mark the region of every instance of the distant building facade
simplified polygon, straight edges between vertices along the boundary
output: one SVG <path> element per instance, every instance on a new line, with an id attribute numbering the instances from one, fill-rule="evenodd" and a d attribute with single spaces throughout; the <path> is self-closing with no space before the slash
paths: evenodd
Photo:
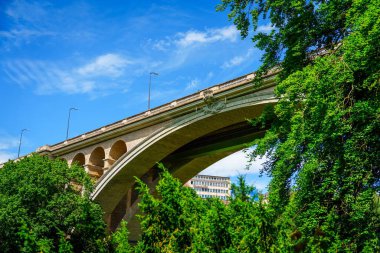
<path id="1" fill-rule="evenodd" d="M 202 198 L 210 198 L 215 197 L 225 201 L 230 197 L 230 193 L 231 181 L 229 177 L 224 177 L 208 175 L 197 175 L 184 184 L 186 186 L 194 189 L 198 195 Z"/>

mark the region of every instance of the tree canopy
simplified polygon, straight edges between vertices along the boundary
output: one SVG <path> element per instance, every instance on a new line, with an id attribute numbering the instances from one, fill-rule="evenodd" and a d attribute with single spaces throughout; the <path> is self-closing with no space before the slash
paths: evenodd
<path id="1" fill-rule="evenodd" d="M 203 199 L 199 197 L 193 189 L 183 186 L 181 182 L 175 178 L 161 165 L 160 179 L 155 189 L 158 194 L 152 194 L 147 185 L 138 179 L 138 188 L 141 200 L 139 205 L 142 214 L 140 216 L 142 235 L 136 246 L 132 247 L 126 243 L 126 229 L 124 223 L 114 239 L 115 249 L 125 249 L 125 252 L 225 252 L 268 252 L 273 242 L 271 231 L 271 220 L 267 211 L 266 204 L 258 197 L 255 188 L 246 184 L 244 178 L 240 177 L 237 185 L 233 184 L 231 197 L 228 203 L 224 202 L 217 198 Z"/>
<path id="2" fill-rule="evenodd" d="M 263 114 L 260 118 L 251 120 L 253 125 L 262 125 L 266 122 L 270 122 L 271 126 L 262 139 L 256 141 L 257 148 L 252 154 L 252 158 L 265 155 L 269 158 L 263 171 L 272 177 L 269 189 L 270 206 L 275 212 L 277 222 L 283 223 L 278 228 L 285 233 L 278 233 L 275 247 L 281 251 L 295 250 L 309 252 L 334 251 L 365 252 L 375 252 L 379 250 L 380 226 L 380 217 L 375 211 L 375 201 L 380 191 L 380 102 L 379 98 L 380 78 L 380 0 L 351 0 L 339 1 L 267 0 L 223 0 L 218 10 L 230 9 L 229 17 L 241 32 L 243 38 L 250 36 L 257 47 L 263 50 L 263 64 L 259 70 L 258 78 L 274 67 L 281 70 L 275 92 L 278 98 L 277 105 Z M 268 22 L 274 28 L 270 33 L 254 32 L 261 22 Z"/>
<path id="3" fill-rule="evenodd" d="M 17 161 L 8 161 L 0 171 L 0 252 L 99 252 L 104 245 L 102 241 L 105 237 L 105 224 L 103 220 L 103 213 L 100 206 L 90 201 L 89 194 L 92 189 L 91 180 L 82 167 L 76 166 L 69 167 L 66 161 L 57 159 L 53 160 L 37 155 L 33 155 Z"/>

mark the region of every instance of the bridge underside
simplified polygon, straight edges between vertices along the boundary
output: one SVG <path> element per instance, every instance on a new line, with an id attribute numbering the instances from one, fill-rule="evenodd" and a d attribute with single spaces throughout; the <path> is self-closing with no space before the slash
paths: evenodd
<path id="1" fill-rule="evenodd" d="M 135 215 L 138 211 L 138 195 L 134 187 L 136 177 L 141 178 L 152 190 L 157 183 L 158 173 L 155 167 L 157 162 L 163 162 L 173 175 L 178 178 L 184 183 L 215 162 L 233 153 L 246 147 L 249 142 L 261 136 L 264 132 L 254 128 L 247 123 L 247 119 L 258 117 L 266 106 L 276 103 L 273 93 L 264 90 L 262 93 L 251 94 L 224 102 L 216 101 L 218 112 L 212 112 L 208 110 L 196 110 L 192 113 L 187 114 L 180 118 L 169 119 L 166 127 L 154 133 L 119 159 L 98 181 L 94 194 L 93 199 L 100 204 L 105 212 L 107 222 L 111 230 L 116 229 L 122 218 L 126 219 L 129 223 L 130 235 L 130 240 L 137 240 L 139 235 L 139 227 Z"/>
<path id="2" fill-rule="evenodd" d="M 239 150 L 249 147 L 249 143 L 258 137 L 262 136 L 264 132 L 252 127 L 247 121 L 223 128 L 201 137 L 183 146 L 165 158 L 162 162 L 169 168 L 173 175 L 185 183 L 188 179 L 193 177 L 205 168 L 219 160 Z M 187 169 L 188 167 L 192 168 L 191 170 Z M 209 157 L 215 157 L 212 159 Z"/>
<path id="3" fill-rule="evenodd" d="M 246 121 L 216 131 L 199 138 L 181 147 L 161 161 L 176 178 L 180 179 L 183 184 L 209 166 L 222 159 L 238 151 L 250 146 L 249 143 L 263 135 L 265 131 L 261 131 L 251 126 Z M 128 222 L 128 228 L 130 232 L 130 241 L 138 241 L 140 233 L 140 228 L 138 220 L 136 217 L 138 210 L 134 204 L 131 211 L 126 215 L 127 210 L 122 211 L 119 215 L 114 217 L 114 219 L 118 216 L 119 220 L 112 220 L 115 225 L 119 223 L 123 215 Z M 151 187 L 154 187 L 157 183 L 158 172 L 156 168 L 152 168 L 149 173 L 153 174 L 151 183 Z"/>

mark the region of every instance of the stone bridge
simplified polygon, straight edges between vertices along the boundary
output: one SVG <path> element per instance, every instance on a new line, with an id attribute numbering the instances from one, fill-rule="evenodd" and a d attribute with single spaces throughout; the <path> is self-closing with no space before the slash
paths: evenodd
<path id="1" fill-rule="evenodd" d="M 121 120 L 59 143 L 38 148 L 36 152 L 54 157 L 60 157 L 66 160 L 70 164 L 76 163 L 84 167 L 91 177 L 97 180 L 96 185 L 92 198 L 101 205 L 105 213 L 105 219 L 110 229 L 114 230 L 123 218 L 127 220 L 129 225 L 131 240 L 137 240 L 139 233 L 139 227 L 135 215 L 138 210 L 138 195 L 135 189 L 135 177 L 140 178 L 152 188 L 157 182 L 158 175 L 155 164 L 161 160 L 174 176 L 185 182 L 210 165 L 234 152 L 242 149 L 252 140 L 264 133 L 248 125 L 246 120 L 260 115 L 265 106 L 274 104 L 277 100 L 273 94 L 274 87 L 275 73 L 268 74 L 260 87 L 255 87 L 252 82 L 255 75 L 252 73 L 208 88 L 198 92 L 136 115 Z"/>

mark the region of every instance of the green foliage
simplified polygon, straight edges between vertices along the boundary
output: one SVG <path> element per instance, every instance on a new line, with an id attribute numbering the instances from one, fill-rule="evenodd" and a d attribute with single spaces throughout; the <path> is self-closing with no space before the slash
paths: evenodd
<path id="1" fill-rule="evenodd" d="M 218 10 L 230 9 L 230 17 L 241 31 L 242 37 L 248 37 L 250 24 L 256 30 L 260 17 L 268 18 L 274 29 L 269 33 L 254 33 L 252 38 L 258 48 L 264 50 L 263 64 L 259 71 L 260 75 L 274 67 L 281 66 L 281 71 L 276 89 L 278 104 L 259 118 L 251 121 L 258 126 L 271 125 L 264 138 L 256 141 L 257 149 L 252 153 L 252 158 L 265 155 L 269 158 L 263 170 L 272 177 L 269 189 L 270 209 L 273 210 L 277 237 L 271 250 L 285 252 L 291 251 L 304 252 L 378 252 L 380 248 L 380 216 L 374 211 L 378 205 L 377 197 L 380 191 L 380 52 L 380 0 L 327 1 L 277 0 L 247 0 L 243 1 L 223 0 Z"/>
<path id="2" fill-rule="evenodd" d="M 237 185 L 232 185 L 232 196 L 227 204 L 217 199 L 201 200 L 192 189 L 184 187 L 160 164 L 162 172 L 154 195 L 141 180 L 137 179 L 140 199 L 142 238 L 134 248 L 125 241 L 128 234 L 125 224 L 111 237 L 116 252 L 349 252 L 378 252 L 380 248 L 380 226 L 379 203 L 380 181 L 380 102 L 379 98 L 380 66 L 380 0 L 309 1 L 301 0 L 222 0 L 219 10 L 230 9 L 229 17 L 241 32 L 243 38 L 251 36 L 257 47 L 264 51 L 263 63 L 258 72 L 257 84 L 263 75 L 274 68 L 281 70 L 275 92 L 278 98 L 278 105 L 266 109 L 260 117 L 252 120 L 252 124 L 267 130 L 265 137 L 254 142 L 257 148 L 252 152 L 252 159 L 265 155 L 268 159 L 262 171 L 272 177 L 269 187 L 269 205 L 240 177 Z M 53 247 L 50 241 L 40 240 L 28 230 L 28 226 L 21 222 L 21 229 L 15 238 L 23 242 L 21 249 L 26 250 L 37 246 L 48 250 Z M 250 33 L 249 28 L 257 29 L 262 19 L 268 19 L 273 28 L 270 32 Z"/>
<path id="3" fill-rule="evenodd" d="M 352 0 L 327 1 L 315 0 L 317 1 L 295 0 L 222 0 L 222 2 L 217 8 L 218 11 L 231 10 L 227 17 L 233 21 L 236 26 L 241 32 L 242 39 L 251 36 L 255 46 L 265 52 L 262 59 L 262 65 L 258 72 L 259 76 L 272 68 L 281 65 L 282 69 L 281 76 L 285 77 L 297 70 L 301 70 L 305 66 L 311 63 L 314 55 L 311 52 L 316 52 L 321 49 L 326 50 L 333 49 L 339 41 L 349 33 L 345 23 L 346 13 L 351 8 Z M 270 25 L 274 28 L 269 32 L 254 32 L 260 25 Z M 260 23 L 261 19 L 270 23 Z M 249 30 L 252 25 L 252 31 Z"/>
<path id="4" fill-rule="evenodd" d="M 139 249 L 144 252 L 187 252 L 191 246 L 192 242 L 191 238 L 193 231 L 190 229 L 193 223 L 200 219 L 200 215 L 205 212 L 205 206 L 192 189 L 183 187 L 180 181 L 173 178 L 167 170 L 160 165 L 163 171 L 160 176 L 160 180 L 156 188 L 157 193 L 161 199 L 156 199 L 150 194 L 149 189 L 143 182 L 137 179 L 138 187 L 141 197 L 141 201 L 139 205 L 140 210 L 146 215 L 140 217 L 143 234 L 141 240 L 138 245 Z"/>
<path id="5" fill-rule="evenodd" d="M 247 186 L 243 177 L 239 177 L 239 184 L 232 186 L 235 193 L 227 204 L 218 199 L 210 199 L 204 200 L 197 196 L 194 190 L 183 186 L 179 180 L 172 177 L 170 173 L 160 165 L 162 172 L 156 189 L 157 197 L 153 196 L 148 187 L 142 181 L 138 181 L 141 200 L 139 206 L 143 214 L 140 216 L 142 231 L 142 237 L 135 248 L 135 252 L 264 252 L 268 250 L 273 242 L 272 214 L 262 200 L 255 197 L 255 189 L 251 186 Z"/>
<path id="6" fill-rule="evenodd" d="M 231 188 L 232 196 L 232 200 L 236 200 L 238 199 L 244 202 L 248 201 L 252 198 L 256 198 L 258 196 L 256 195 L 254 186 L 250 186 L 246 184 L 245 179 L 244 177 L 240 175 L 237 179 L 238 179 L 238 184 L 232 184 Z"/>
<path id="7" fill-rule="evenodd" d="M 131 246 L 128 241 L 128 237 L 129 233 L 127 227 L 127 223 L 123 220 L 120 225 L 118 229 L 115 233 L 112 234 L 112 243 L 114 246 L 114 252 L 117 253 L 128 253 L 133 252 L 133 248 Z"/>
<path id="8" fill-rule="evenodd" d="M 69 167 L 65 161 L 51 159 L 37 155 L 33 155 L 16 162 L 8 161 L 0 171 L 0 247 L 2 252 L 94 252 L 99 250 L 97 240 L 105 236 L 105 225 L 102 218 L 102 211 L 100 207 L 89 200 L 89 194 L 92 188 L 91 180 L 81 167 L 75 166 Z"/>

